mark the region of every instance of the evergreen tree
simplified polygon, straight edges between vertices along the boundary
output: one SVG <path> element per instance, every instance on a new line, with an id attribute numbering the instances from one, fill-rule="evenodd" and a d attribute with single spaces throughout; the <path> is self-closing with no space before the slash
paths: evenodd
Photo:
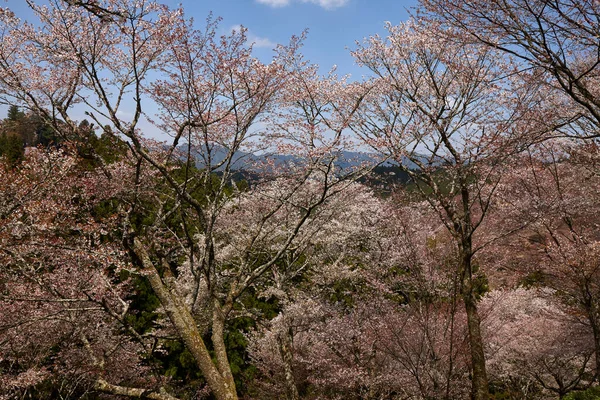
<path id="1" fill-rule="evenodd" d="M 18 165 L 24 157 L 24 141 L 20 131 L 21 124 L 25 116 L 23 112 L 19 110 L 18 106 L 12 105 L 9 108 L 6 120 L 0 135 L 0 154 L 11 167 Z"/>
<path id="2" fill-rule="evenodd" d="M 18 106 L 12 104 L 9 108 L 7 116 L 7 120 L 10 121 L 16 122 L 21 121 L 24 119 L 25 115 L 22 111 L 20 111 Z"/>
<path id="3" fill-rule="evenodd" d="M 24 156 L 24 147 L 22 138 L 20 136 L 13 134 L 8 134 L 5 132 L 3 132 L 0 137 L 0 157 L 4 157 L 5 161 L 12 167 L 16 166 L 23 160 Z"/>

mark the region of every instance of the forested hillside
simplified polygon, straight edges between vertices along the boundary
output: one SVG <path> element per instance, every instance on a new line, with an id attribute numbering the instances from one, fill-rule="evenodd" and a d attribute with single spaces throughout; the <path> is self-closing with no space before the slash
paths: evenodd
<path id="1" fill-rule="evenodd" d="M 9 111 L 0 124 L 0 399 L 371 399 L 600 399 L 600 3 L 590 0 L 422 0 L 413 18 L 399 25 L 387 24 L 387 36 L 375 35 L 356 43 L 351 53 L 366 75 L 361 79 L 325 74 L 301 54 L 304 34 L 276 47 L 271 62 L 259 61 L 243 27 L 221 37 L 218 21 L 210 16 L 200 28 L 181 10 L 149 0 L 28 0 L 32 21 L 20 20 L 8 7 L 0 8 L 0 101 Z"/>

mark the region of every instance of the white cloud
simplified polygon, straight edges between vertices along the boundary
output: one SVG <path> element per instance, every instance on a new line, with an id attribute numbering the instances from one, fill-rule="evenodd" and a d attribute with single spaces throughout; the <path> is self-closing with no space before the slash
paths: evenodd
<path id="1" fill-rule="evenodd" d="M 267 5 L 273 7 L 281 7 L 286 6 L 290 4 L 290 0 L 257 0 L 258 3 Z"/>
<path id="2" fill-rule="evenodd" d="M 329 10 L 345 6 L 349 0 L 298 0 L 304 3 L 310 3 L 318 5 L 323 8 Z M 256 0 L 258 3 L 267 5 L 273 7 L 282 7 L 290 5 L 292 2 L 292 0 Z"/>
<path id="3" fill-rule="evenodd" d="M 254 48 L 267 48 L 272 49 L 276 47 L 277 43 L 273 42 L 269 38 L 263 37 L 258 36 L 246 29 L 246 35 L 248 42 L 253 44 Z M 238 31 L 243 27 L 240 25 L 235 25 L 230 28 L 232 32 Z"/>
<path id="4" fill-rule="evenodd" d="M 116 116 L 123 118 L 133 118 L 134 114 L 133 113 L 128 111 L 119 110 L 116 112 Z"/>
<path id="5" fill-rule="evenodd" d="M 251 35 L 250 37 L 249 35 L 249 42 L 253 43 L 254 47 L 257 48 L 265 48 L 274 49 L 277 45 L 278 44 L 274 42 L 267 38 L 260 37 Z"/>
<path id="6" fill-rule="evenodd" d="M 302 2 L 307 3 L 311 3 L 316 4 L 324 8 L 329 10 L 345 6 L 348 2 L 350 0 L 302 0 Z"/>

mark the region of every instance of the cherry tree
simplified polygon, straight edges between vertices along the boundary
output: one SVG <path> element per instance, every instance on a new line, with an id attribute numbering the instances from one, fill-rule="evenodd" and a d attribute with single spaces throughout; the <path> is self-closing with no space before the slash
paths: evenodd
<path id="1" fill-rule="evenodd" d="M 2 168 L 0 179 L 2 185 L 0 243 L 2 263 L 0 305 L 0 329 L 3 337 L 0 348 L 0 360 L 2 367 L 1 393 L 16 396 L 49 381 L 55 389 L 48 395 L 77 395 L 89 390 L 106 388 L 122 393 L 126 388 L 109 384 L 105 379 L 109 374 L 115 380 L 145 383 L 149 395 L 162 399 L 169 399 L 157 389 L 166 382 L 141 363 L 143 356 L 151 353 L 152 341 L 127 330 L 124 319 L 130 307 L 131 281 L 120 276 L 130 268 L 125 251 L 113 238 L 118 230 L 113 217 L 106 220 L 95 217 L 94 212 L 105 200 L 118 194 L 125 197 L 124 183 L 134 180 L 136 170 L 120 163 L 111 166 L 111 182 L 102 172 L 86 170 L 71 149 L 49 150 L 28 149 L 24 163 L 17 169 Z M 141 181 L 152 187 L 146 176 Z"/>
<path id="2" fill-rule="evenodd" d="M 387 246 L 389 250 L 386 261 L 377 269 L 376 286 L 386 298 L 395 300 L 398 304 L 384 300 L 378 310 L 374 310 L 375 320 L 374 332 L 379 341 L 378 348 L 380 352 L 389 356 L 394 370 L 405 379 L 403 389 L 407 395 L 418 392 L 422 397 L 449 398 L 468 397 L 469 390 L 468 379 L 470 372 L 469 346 L 467 321 L 461 294 L 460 279 L 456 274 L 455 265 L 456 255 L 453 238 L 439 220 L 439 216 L 427 201 L 416 201 L 404 193 L 393 200 L 401 204 L 395 211 Z"/>
<path id="3" fill-rule="evenodd" d="M 557 394 L 561 398 L 571 391 L 585 389 L 593 382 L 594 377 L 592 361 L 594 351 L 593 337 L 588 327 L 584 328 L 575 321 L 561 303 L 556 291 L 549 289 L 531 289 L 520 288 L 513 290 L 491 291 L 482 302 L 482 308 L 487 309 L 485 320 L 485 328 L 490 372 L 495 379 L 505 382 L 511 382 L 515 390 L 525 397 L 535 392 L 538 385 L 548 392 Z"/>
<path id="4" fill-rule="evenodd" d="M 309 270 L 310 285 L 297 284 L 295 290 L 287 295 L 282 311 L 270 322 L 252 334 L 249 351 L 254 363 L 265 377 L 258 386 L 261 398 L 291 397 L 285 385 L 287 373 L 292 372 L 298 393 L 312 394 L 329 398 L 374 398 L 415 395 L 454 398 L 466 395 L 469 388 L 465 384 L 469 371 L 464 312 L 460 313 L 460 298 L 457 281 L 452 267 L 453 249 L 445 231 L 427 203 L 397 206 L 398 198 L 388 201 L 363 199 L 360 204 L 352 198 L 339 220 L 332 219 L 335 229 L 320 231 L 330 238 L 317 246 L 313 267 Z M 289 336 L 292 357 L 286 359 L 278 338 L 283 334 Z M 353 215 L 367 215 L 357 220 Z"/>
<path id="5" fill-rule="evenodd" d="M 495 253 L 493 263 L 518 278 L 515 284 L 526 284 L 552 288 L 563 302 L 566 312 L 571 313 L 578 324 L 589 327 L 594 337 L 595 380 L 598 375 L 598 347 L 598 278 L 597 251 L 598 246 L 597 211 L 597 152 L 595 143 L 588 143 L 584 146 L 571 142 L 557 142 L 549 142 L 531 149 L 528 156 L 521 158 L 519 165 L 509 171 L 511 177 L 500 191 L 499 202 L 504 203 L 503 210 L 512 209 L 512 212 L 505 212 L 502 218 L 491 224 L 493 229 L 505 229 L 497 225 L 516 225 L 525 220 L 530 220 L 525 229 L 520 230 L 513 236 L 500 241 L 488 251 Z M 516 248 L 521 255 L 514 257 Z"/>
<path id="6" fill-rule="evenodd" d="M 551 0 L 496 0 L 455 2 L 446 0 L 422 0 L 422 4 L 428 17 L 438 22 L 450 24 L 460 30 L 457 40 L 481 43 L 491 48 L 497 49 L 519 61 L 517 71 L 523 76 L 525 84 L 537 87 L 549 98 L 554 98 L 551 108 L 555 111 L 547 121 L 551 130 L 559 130 L 563 134 L 586 138 L 598 137 L 600 120 L 598 82 L 600 67 L 598 55 L 600 44 L 597 39 L 599 32 L 597 20 L 600 15 L 599 2 L 572 0 L 565 1 Z"/>
<path id="7" fill-rule="evenodd" d="M 388 25 L 388 38 L 376 36 L 366 39 L 354 53 L 358 62 L 374 73 L 371 91 L 353 126 L 354 131 L 373 149 L 391 158 L 411 176 L 417 190 L 437 214 L 453 238 L 456 249 L 456 274 L 459 278 L 462 296 L 467 316 L 473 378 L 473 396 L 477 399 L 487 398 L 487 381 L 484 348 L 477 305 L 480 279 L 483 273 L 475 256 L 488 242 L 478 238 L 478 231 L 492 206 L 496 188 L 504 176 L 503 165 L 513 155 L 521 151 L 531 121 L 525 112 L 527 103 L 536 99 L 528 92 L 507 90 L 514 84 L 508 73 L 513 67 L 489 48 L 475 44 L 465 44 L 455 41 L 449 30 L 436 24 L 411 20 L 398 26 Z"/>
<path id="8" fill-rule="evenodd" d="M 116 197 L 121 203 L 113 213 L 121 225 L 122 242 L 129 257 L 129 269 L 147 280 L 161 304 L 161 330 L 180 339 L 192 356 L 216 399 L 236 399 L 237 394 L 225 343 L 228 321 L 236 316 L 241 297 L 252 288 L 264 284 L 262 278 L 319 226 L 319 208 L 364 172 L 364 168 L 350 168 L 340 159 L 349 145 L 345 130 L 363 98 L 360 86 L 347 85 L 333 73 L 324 78 L 298 54 L 302 38 L 293 38 L 289 46 L 279 46 L 272 62 L 267 65 L 254 58 L 243 29 L 218 38 L 216 21 L 208 19 L 205 31 L 196 30 L 179 9 L 172 10 L 153 1 L 110 0 L 98 2 L 78 2 L 54 0 L 43 6 L 27 1 L 39 21 L 34 24 L 22 22 L 8 9 L 2 9 L 0 80 L 0 99 L 34 111 L 68 142 L 83 142 L 75 116 L 83 111 L 97 126 L 127 142 L 126 160 L 134 170 L 133 181 L 124 182 L 127 197 Z M 134 397 L 147 396 L 147 389 L 101 381 L 96 390 Z M 236 166 L 261 171 L 264 181 L 252 182 L 250 192 L 233 180 Z M 149 124 L 163 131 L 168 142 L 159 143 L 146 139 L 142 127 Z M 265 155 L 273 151 L 292 160 L 286 168 Z M 157 183 L 156 190 L 146 191 L 143 177 L 153 172 Z M 99 166 L 110 177 L 110 167 L 98 159 Z M 152 395 L 167 398 L 173 395 L 154 391 Z M 124 327 L 134 336 L 139 333 L 131 326 Z"/>
<path id="9" fill-rule="evenodd" d="M 312 324 L 319 324 L 320 299 L 328 296 L 324 293 L 336 282 L 345 282 L 358 281 L 361 274 L 366 273 L 360 269 L 359 264 L 378 261 L 374 260 L 367 261 L 365 256 L 370 253 L 358 250 L 372 245 L 372 239 L 376 237 L 377 228 L 385 217 L 386 211 L 381 201 L 377 199 L 369 189 L 359 184 L 353 184 L 345 190 L 343 195 L 330 199 L 316 216 L 320 221 L 301 244 L 302 247 L 294 247 L 281 262 L 273 268 L 270 277 L 273 283 L 263 292 L 261 296 L 275 298 L 282 309 L 275 318 L 261 323 L 262 328 L 256 331 L 251 342 L 251 355 L 258 363 L 266 377 L 270 376 L 267 370 L 284 371 L 283 380 L 273 382 L 268 394 L 281 393 L 294 400 L 300 397 L 298 386 L 305 386 L 295 377 L 301 375 L 297 368 L 304 369 L 298 362 L 298 356 L 300 349 L 297 344 L 302 340 L 304 330 L 309 329 Z M 306 315 L 306 306 L 311 303 L 315 313 Z M 284 383 L 284 389 L 276 389 L 277 385 Z"/>

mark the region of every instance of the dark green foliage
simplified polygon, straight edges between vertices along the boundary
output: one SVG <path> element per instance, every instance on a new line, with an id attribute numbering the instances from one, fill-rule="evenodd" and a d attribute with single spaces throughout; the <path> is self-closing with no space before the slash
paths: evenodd
<path id="1" fill-rule="evenodd" d="M 535 287 L 544 286 L 547 278 L 545 273 L 542 271 L 533 271 L 527 275 L 522 279 L 520 283 L 523 287 L 528 288 Z"/>
<path id="2" fill-rule="evenodd" d="M 25 115 L 22 111 L 20 111 L 18 106 L 12 104 L 9 108 L 7 115 L 7 120 L 12 122 L 16 122 L 20 121 L 24 119 Z"/>
<path id="3" fill-rule="evenodd" d="M 39 145 L 46 146 L 61 143 L 50 126 L 44 122 L 40 116 L 34 113 L 25 114 L 17 105 L 11 105 L 8 111 L 7 117 L 2 123 L 0 131 L 0 157 L 4 157 L 6 163 L 12 168 L 18 166 L 24 158 L 25 148 Z"/>
<path id="4" fill-rule="evenodd" d="M 92 215 L 97 221 L 103 218 L 107 218 L 117 213 L 119 204 L 119 200 L 114 199 L 103 201 L 95 205 L 92 211 Z"/>
<path id="5" fill-rule="evenodd" d="M 95 134 L 90 140 L 95 150 L 106 163 L 112 163 L 122 158 L 127 152 L 127 144 L 117 136 L 113 134 L 109 127 L 105 127 L 99 138 Z"/>
<path id="6" fill-rule="evenodd" d="M 154 322 L 159 314 L 155 312 L 160 305 L 160 303 L 153 291 L 148 281 L 145 277 L 137 276 L 131 277 L 134 292 L 127 300 L 131 301 L 130 306 L 131 311 L 126 317 L 126 322 L 139 333 L 143 334 L 152 328 Z M 127 273 L 123 272 L 120 278 L 124 280 L 128 278 Z"/>
<path id="7" fill-rule="evenodd" d="M 374 168 L 373 172 L 369 175 L 360 179 L 359 182 L 367 185 L 375 189 L 378 193 L 384 197 L 390 195 L 395 187 L 399 186 L 405 186 L 412 182 L 412 179 L 409 174 L 405 169 L 398 166 L 382 165 Z"/>
<path id="8" fill-rule="evenodd" d="M 490 400 L 530 400 L 539 399 L 542 393 L 542 388 L 534 383 L 525 381 L 524 378 L 514 376 L 502 381 L 493 381 L 489 383 L 490 396 Z"/>
<path id="9" fill-rule="evenodd" d="M 20 164 L 24 157 L 24 145 L 23 141 L 20 136 L 13 134 L 8 134 L 4 132 L 0 136 L 0 157 L 4 157 L 6 164 L 12 168 L 13 168 Z"/>
<path id="10" fill-rule="evenodd" d="M 25 113 L 13 104 L 8 111 L 7 118 L 3 121 L 1 132 L 3 136 L 0 145 L 0 153 L 11 153 L 9 159 L 19 161 L 23 157 L 16 154 L 17 142 L 22 147 L 30 147 L 41 146 L 45 147 L 54 146 L 58 147 L 64 145 L 64 140 L 51 125 L 46 122 L 42 116 L 36 113 Z M 84 119 L 79 125 L 75 136 L 70 135 L 69 142 L 76 145 L 78 154 L 82 159 L 82 166 L 91 169 L 98 166 L 100 159 L 107 163 L 111 163 L 120 159 L 127 151 L 127 145 L 115 135 L 108 126 L 103 128 L 99 137 L 97 133 L 97 126 Z M 55 121 L 58 127 L 65 124 L 60 121 Z"/>
<path id="11" fill-rule="evenodd" d="M 97 136 L 97 128 L 86 120 L 84 120 L 79 124 L 76 145 L 78 154 L 82 160 L 82 165 L 86 168 L 91 170 L 99 166 L 102 162 L 108 164 L 118 161 L 124 157 L 127 151 L 127 144 L 112 132 L 109 126 L 104 127 L 100 136 Z"/>
<path id="12" fill-rule="evenodd" d="M 53 128 L 43 120 L 43 118 L 39 115 L 34 113 L 30 115 L 29 114 L 28 118 L 33 128 L 34 132 L 35 142 L 30 145 L 33 145 L 46 147 L 53 146 L 59 146 L 63 141 Z"/>
<path id="13" fill-rule="evenodd" d="M 18 107 L 13 105 L 9 108 L 7 117 L 2 124 L 2 132 L 7 134 L 16 136 L 20 138 L 23 146 L 27 147 L 39 145 L 39 136 L 38 131 L 42 131 L 47 125 L 34 113 L 26 114 L 24 112 L 20 111 Z"/>
<path id="14" fill-rule="evenodd" d="M 564 397 L 564 400 L 600 400 L 600 386 L 596 386 L 588 389 L 584 391 L 575 391 L 570 393 Z"/>
<path id="15" fill-rule="evenodd" d="M 177 340 L 165 340 L 162 344 L 163 349 L 167 351 L 163 353 L 155 353 L 153 362 L 157 365 L 164 375 L 168 376 L 177 382 L 177 386 L 180 388 L 180 392 L 186 392 L 185 388 L 192 390 L 204 384 L 204 380 L 200 371 L 197 366 L 192 354 L 187 350 L 181 341 Z"/>
<path id="16" fill-rule="evenodd" d="M 480 271 L 480 267 L 477 260 L 473 259 L 471 264 L 473 275 L 472 286 L 473 284 L 473 294 L 477 300 L 480 300 L 484 295 L 490 291 L 488 278 L 484 273 Z"/>
<path id="17" fill-rule="evenodd" d="M 342 279 L 334 283 L 330 289 L 330 294 L 328 299 L 331 303 L 348 309 L 353 307 L 355 303 L 355 295 L 359 293 L 358 289 L 353 281 L 349 279 Z"/>
<path id="18" fill-rule="evenodd" d="M 25 118 L 24 113 L 20 111 L 18 107 L 13 105 L 9 108 L 7 118 L 2 125 L 2 130 L 0 134 L 0 157 L 4 157 L 5 161 L 9 167 L 13 168 L 20 164 L 24 157 L 24 142 L 23 127 Z"/>
<path id="19" fill-rule="evenodd" d="M 253 381 L 256 377 L 258 373 L 257 369 L 251 364 L 246 350 L 248 343 L 245 335 L 257 327 L 261 320 L 272 320 L 281 310 L 280 305 L 276 298 L 272 297 L 268 299 L 259 298 L 254 291 L 249 290 L 242 297 L 236 308 L 241 309 L 250 310 L 254 315 L 254 317 L 245 317 L 237 318 L 229 322 L 225 336 L 225 343 L 227 347 L 227 352 L 233 375 L 238 389 L 238 393 L 242 396 L 246 394 L 246 388 L 250 388 Z"/>
<path id="20" fill-rule="evenodd" d="M 229 362 L 235 381 L 237 387 L 241 394 L 244 387 L 248 386 L 246 383 L 253 380 L 257 373 L 256 368 L 251 364 L 246 351 L 248 343 L 245 335 L 250 329 L 255 327 L 256 323 L 249 318 L 242 318 L 232 321 L 224 338 L 226 343 Z"/>

